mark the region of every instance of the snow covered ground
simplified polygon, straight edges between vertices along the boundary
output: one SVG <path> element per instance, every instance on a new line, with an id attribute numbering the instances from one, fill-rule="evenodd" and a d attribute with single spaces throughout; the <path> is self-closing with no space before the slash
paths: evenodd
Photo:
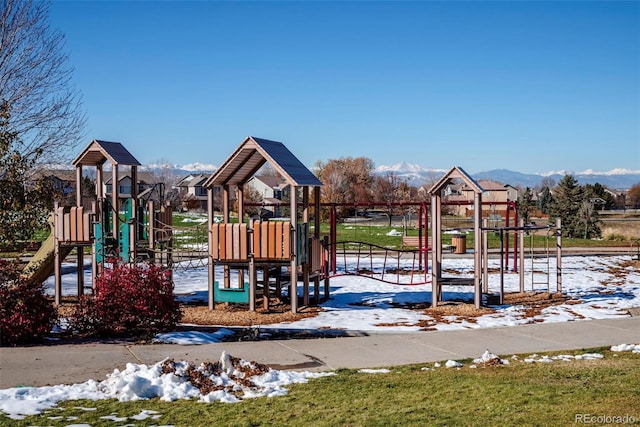
<path id="1" fill-rule="evenodd" d="M 503 327 L 533 322 L 558 322 L 628 316 L 628 309 L 640 306 L 640 270 L 633 268 L 631 256 L 588 257 L 564 257 L 562 268 L 562 290 L 569 298 L 566 302 L 543 309 L 533 317 L 525 315 L 524 306 L 494 306 L 495 311 L 479 317 L 474 321 L 454 317 L 435 320 L 421 311 L 408 309 L 407 304 L 419 304 L 431 301 L 431 285 L 392 285 L 364 277 L 342 276 L 331 279 L 331 299 L 322 305 L 324 311 L 317 316 L 290 323 L 267 325 L 271 328 L 304 329 L 331 328 L 377 332 L 418 331 L 417 322 L 428 319 L 436 330 L 472 328 Z M 277 371 L 235 358 L 223 352 L 217 364 L 194 366 L 184 361 L 160 361 L 153 366 L 128 364 L 123 371 L 117 369 L 102 382 L 91 380 L 81 384 L 17 388 L 0 390 L 0 411 L 16 420 L 30 414 L 49 413 L 52 419 L 57 419 L 55 408 L 59 401 L 74 399 L 89 399 L 93 400 L 114 398 L 124 401 L 157 397 L 169 401 L 192 398 L 207 402 L 215 401 L 232 402 L 238 400 L 238 390 L 242 399 L 285 394 L 287 384 L 306 381 L 328 373 Z M 176 270 L 174 275 L 176 292 L 182 300 L 206 299 L 207 281 L 207 268 Z M 220 341 L 229 330 L 221 329 L 213 334 L 198 332 L 161 334 L 156 337 L 158 341 L 182 344 L 196 344 Z M 472 259 L 446 259 L 444 267 L 449 274 L 469 277 L 472 273 Z M 189 382 L 185 373 L 194 368 L 213 385 L 223 386 L 219 391 L 204 390 Z M 603 357 L 598 354 L 551 357 L 532 355 L 521 361 L 551 363 L 557 360 L 595 359 Z M 444 290 L 444 300 L 471 300 L 473 296 L 469 287 L 449 287 Z M 555 275 L 551 275 L 549 286 L 532 285 L 531 272 L 525 275 L 525 291 L 555 291 L 556 284 Z M 74 295 L 77 290 L 75 273 L 70 272 L 63 277 L 63 295 Z M 504 276 L 505 292 L 519 291 L 519 274 L 509 273 Z M 640 353 L 640 344 L 621 344 L 612 347 L 612 351 L 631 351 Z M 470 367 L 483 363 L 492 363 L 497 356 L 485 352 Z M 143 411 L 128 421 L 160 417 L 154 411 Z M 501 277 L 495 274 L 490 277 L 490 290 L 496 291 Z M 450 360 L 443 364 L 445 368 L 462 368 L 459 362 Z M 363 374 L 388 374 L 389 370 L 362 370 Z M 247 387 L 235 380 L 243 377 L 251 379 L 252 385 Z M 53 282 L 50 278 L 46 283 L 48 293 L 53 294 Z M 438 363 L 422 369 L 438 369 L 442 365 Z M 492 260 L 490 268 L 498 267 L 499 260 Z M 555 271 L 555 260 L 551 259 L 551 272 Z M 86 271 L 86 283 L 90 283 L 90 272 Z M 128 420 L 115 417 L 112 421 L 123 422 Z M 510 363 L 500 358 L 499 363 Z"/>
<path id="2" fill-rule="evenodd" d="M 431 285 L 389 284 L 363 276 L 341 276 L 332 278 L 330 282 L 330 299 L 322 305 L 323 311 L 318 316 L 294 322 L 264 325 L 265 328 L 308 329 L 336 329 L 372 332 L 396 332 L 419 331 L 418 321 L 426 321 L 432 330 L 444 330 L 509 326 L 535 322 L 561 322 L 584 319 L 598 319 L 627 316 L 629 308 L 640 307 L 640 270 L 633 268 L 631 255 L 611 256 L 565 256 L 562 261 L 562 292 L 569 298 L 565 303 L 547 307 L 534 316 L 525 312 L 525 306 L 512 305 L 492 306 L 494 312 L 469 320 L 464 318 L 448 317 L 434 319 L 420 310 L 411 310 L 408 305 L 431 303 Z M 207 301 L 207 267 L 174 271 L 175 292 L 182 301 Z M 525 260 L 525 291 L 556 291 L 555 259 L 551 257 L 549 269 L 549 285 L 539 285 L 546 278 L 538 272 L 533 277 L 530 261 Z M 473 277 L 473 258 L 444 258 L 443 268 L 447 276 Z M 460 300 L 473 301 L 473 292 L 470 286 L 446 286 L 443 291 L 443 301 Z M 516 292 L 520 290 L 519 273 L 504 274 L 504 292 Z M 63 295 L 76 295 L 77 288 L 75 272 L 63 276 Z M 498 292 L 500 285 L 500 274 L 489 274 L 489 292 Z M 499 269 L 499 260 L 493 258 L 489 263 L 489 271 Z M 353 271 L 357 259 L 347 259 L 346 270 Z M 46 283 L 48 293 L 53 294 L 53 281 L 50 277 Z M 168 342 L 178 342 L 175 334 L 164 334 Z M 199 334 L 198 343 L 207 342 L 206 335 Z M 91 283 L 88 269 L 85 273 L 85 283 Z M 400 275 L 400 279 L 409 282 L 410 277 Z M 381 273 L 374 263 L 374 275 Z M 219 342 L 220 336 L 213 336 L 212 341 Z M 302 294 L 301 285 L 298 292 Z"/>

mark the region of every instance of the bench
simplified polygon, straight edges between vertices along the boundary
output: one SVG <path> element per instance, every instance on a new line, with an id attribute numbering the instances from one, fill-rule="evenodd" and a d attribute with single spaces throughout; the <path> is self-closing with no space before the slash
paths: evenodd
<path id="1" fill-rule="evenodd" d="M 402 249 L 405 249 L 407 247 L 416 247 L 416 248 L 420 247 L 420 236 L 402 236 Z M 426 245 L 423 245 L 422 250 L 427 251 L 431 249 L 432 243 L 432 237 L 428 235 Z M 424 243 L 424 235 L 422 239 Z"/>
<path id="2" fill-rule="evenodd" d="M 402 236 L 402 249 L 405 249 L 407 247 L 419 247 L 420 241 L 419 236 Z M 428 251 L 432 249 L 432 236 L 427 236 L 427 242 L 426 247 L 420 248 L 424 251 Z M 442 248 L 444 250 L 453 253 L 457 247 L 451 245 L 443 245 Z"/>

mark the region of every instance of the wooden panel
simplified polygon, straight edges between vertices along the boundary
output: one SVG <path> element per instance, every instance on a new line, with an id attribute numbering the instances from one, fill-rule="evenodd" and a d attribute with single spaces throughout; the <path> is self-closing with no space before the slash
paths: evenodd
<path id="1" fill-rule="evenodd" d="M 315 272 L 319 270 L 321 266 L 321 254 L 322 248 L 321 241 L 317 239 L 310 239 L 310 250 L 311 270 Z"/>
<path id="2" fill-rule="evenodd" d="M 260 258 L 268 258 L 269 249 L 268 241 L 269 239 L 268 222 L 264 222 L 262 223 L 261 224 L 261 241 L 260 246 L 261 244 Z"/>
<path id="3" fill-rule="evenodd" d="M 58 207 L 55 213 L 55 222 L 54 227 L 55 233 L 54 237 L 60 240 L 64 240 L 64 207 Z"/>
<path id="4" fill-rule="evenodd" d="M 276 252 L 276 222 L 270 221 L 266 224 L 268 224 L 268 253 L 267 257 L 270 259 L 277 259 Z"/>
<path id="5" fill-rule="evenodd" d="M 219 226 L 219 259 L 223 260 L 226 259 L 226 226 L 227 225 L 223 224 Z"/>
<path id="6" fill-rule="evenodd" d="M 90 214 L 86 213 L 84 214 L 83 215 L 83 240 L 87 242 L 91 240 L 91 227 L 92 217 Z"/>
<path id="7" fill-rule="evenodd" d="M 285 259 L 289 259 L 291 254 L 291 223 L 289 222 L 284 222 L 283 235 L 283 258 Z"/>
<path id="8" fill-rule="evenodd" d="M 277 221 L 275 229 L 275 250 L 274 257 L 279 259 L 283 258 L 283 228 L 284 222 Z"/>
<path id="9" fill-rule="evenodd" d="M 66 213 L 62 215 L 64 219 L 63 222 L 63 240 L 66 242 L 70 241 L 70 236 L 71 238 L 70 231 L 71 226 L 70 219 L 70 214 Z"/>
<path id="10" fill-rule="evenodd" d="M 76 241 L 78 240 L 77 235 L 77 230 L 78 226 L 77 221 L 77 207 L 71 207 L 69 215 L 70 230 L 69 231 L 70 241 Z"/>
<path id="11" fill-rule="evenodd" d="M 260 221 L 255 221 L 253 225 L 253 246 L 252 251 L 255 257 L 259 258 L 260 256 L 261 238 L 261 232 Z"/>
<path id="12" fill-rule="evenodd" d="M 225 251 L 226 257 L 224 258 L 228 260 L 233 259 L 233 225 L 231 224 L 227 224 L 225 228 Z"/>
<path id="13" fill-rule="evenodd" d="M 77 241 L 84 241 L 86 240 L 84 236 L 84 226 L 83 207 L 79 206 L 81 207 L 77 207 L 76 212 L 76 237 Z"/>
<path id="14" fill-rule="evenodd" d="M 210 254 L 214 260 L 220 259 L 219 258 L 219 224 L 210 224 L 211 241 Z"/>
<path id="15" fill-rule="evenodd" d="M 78 208 L 74 206 L 74 207 L 71 208 L 71 212 L 69 214 L 69 222 L 71 225 L 71 229 L 69 230 L 70 236 L 70 238 L 72 242 L 76 242 L 79 240 L 78 237 Z"/>
<path id="16" fill-rule="evenodd" d="M 243 223 L 244 224 L 240 224 L 240 259 L 245 260 L 249 259 L 248 258 L 248 241 L 247 224 Z"/>
<path id="17" fill-rule="evenodd" d="M 232 231 L 233 259 L 237 260 L 240 259 L 240 237 L 241 239 L 240 230 L 240 224 L 233 224 L 232 227 Z"/>

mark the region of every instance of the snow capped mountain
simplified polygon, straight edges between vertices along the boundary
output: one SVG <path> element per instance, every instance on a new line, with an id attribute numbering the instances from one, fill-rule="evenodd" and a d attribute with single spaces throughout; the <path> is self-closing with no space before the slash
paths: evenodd
<path id="1" fill-rule="evenodd" d="M 411 173 L 419 173 L 430 172 L 429 170 L 417 165 L 407 163 L 403 161 L 393 165 L 388 166 L 386 165 L 382 165 L 376 168 L 375 172 L 379 174 L 388 173 L 404 173 L 402 174 Z M 445 172 L 443 169 L 441 172 Z"/>
<path id="2" fill-rule="evenodd" d="M 557 183 L 567 174 L 573 175 L 580 184 L 593 184 L 597 183 L 613 189 L 627 189 L 640 182 L 640 170 L 632 170 L 619 168 L 604 172 L 600 172 L 590 169 L 578 173 L 565 170 L 548 172 L 536 174 L 529 174 L 503 169 L 498 169 L 472 174 L 473 179 L 489 179 L 514 186 L 533 187 L 540 185 L 543 179 L 548 178 L 552 179 Z M 403 179 L 408 179 L 411 185 L 418 186 L 432 183 L 446 173 L 449 169 L 429 169 L 416 165 L 403 162 L 392 165 L 383 165 L 376 168 L 373 173 L 380 174 L 392 173 Z"/>
<path id="3" fill-rule="evenodd" d="M 588 169 L 582 172 L 578 173 L 578 175 L 604 175 L 608 176 L 619 175 L 640 175 L 640 170 L 633 170 L 621 168 L 617 168 L 606 172 L 599 172 L 592 169 Z"/>
<path id="4" fill-rule="evenodd" d="M 441 169 L 427 169 L 417 165 L 406 163 L 405 161 L 392 165 L 382 165 L 374 169 L 374 174 L 380 175 L 393 174 L 404 180 L 408 181 L 413 186 L 420 186 L 435 182 L 442 175 L 447 172 L 447 170 Z"/>
<path id="5" fill-rule="evenodd" d="M 197 163 L 192 163 L 181 166 L 177 166 L 176 169 L 190 172 L 207 173 L 211 173 L 219 168 L 212 164 L 204 164 L 196 162 Z"/>
<path id="6" fill-rule="evenodd" d="M 218 167 L 214 165 L 210 164 L 204 164 L 196 162 L 197 163 L 192 163 L 183 165 L 155 164 L 150 164 L 142 166 L 140 169 L 141 170 L 153 172 L 158 172 L 168 170 L 175 174 L 180 175 L 185 175 L 197 173 L 203 173 L 205 174 L 214 172 Z"/>

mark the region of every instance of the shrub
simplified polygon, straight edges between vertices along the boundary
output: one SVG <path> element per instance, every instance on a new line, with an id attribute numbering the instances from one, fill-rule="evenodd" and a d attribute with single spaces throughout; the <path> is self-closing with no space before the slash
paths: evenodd
<path id="1" fill-rule="evenodd" d="M 43 282 L 29 283 L 21 274 L 20 264 L 16 261 L 0 260 L 0 345 L 4 346 L 11 345 L 41 342 L 51 330 L 57 320 L 57 311 L 45 295 Z"/>
<path id="2" fill-rule="evenodd" d="M 103 273 L 96 278 L 95 295 L 82 297 L 74 313 L 69 320 L 69 332 L 78 336 L 115 337 L 148 336 L 173 329 L 181 318 L 181 311 L 173 292 L 173 283 L 169 271 L 159 266 L 147 265 L 114 264 L 112 269 L 105 269 Z"/>

